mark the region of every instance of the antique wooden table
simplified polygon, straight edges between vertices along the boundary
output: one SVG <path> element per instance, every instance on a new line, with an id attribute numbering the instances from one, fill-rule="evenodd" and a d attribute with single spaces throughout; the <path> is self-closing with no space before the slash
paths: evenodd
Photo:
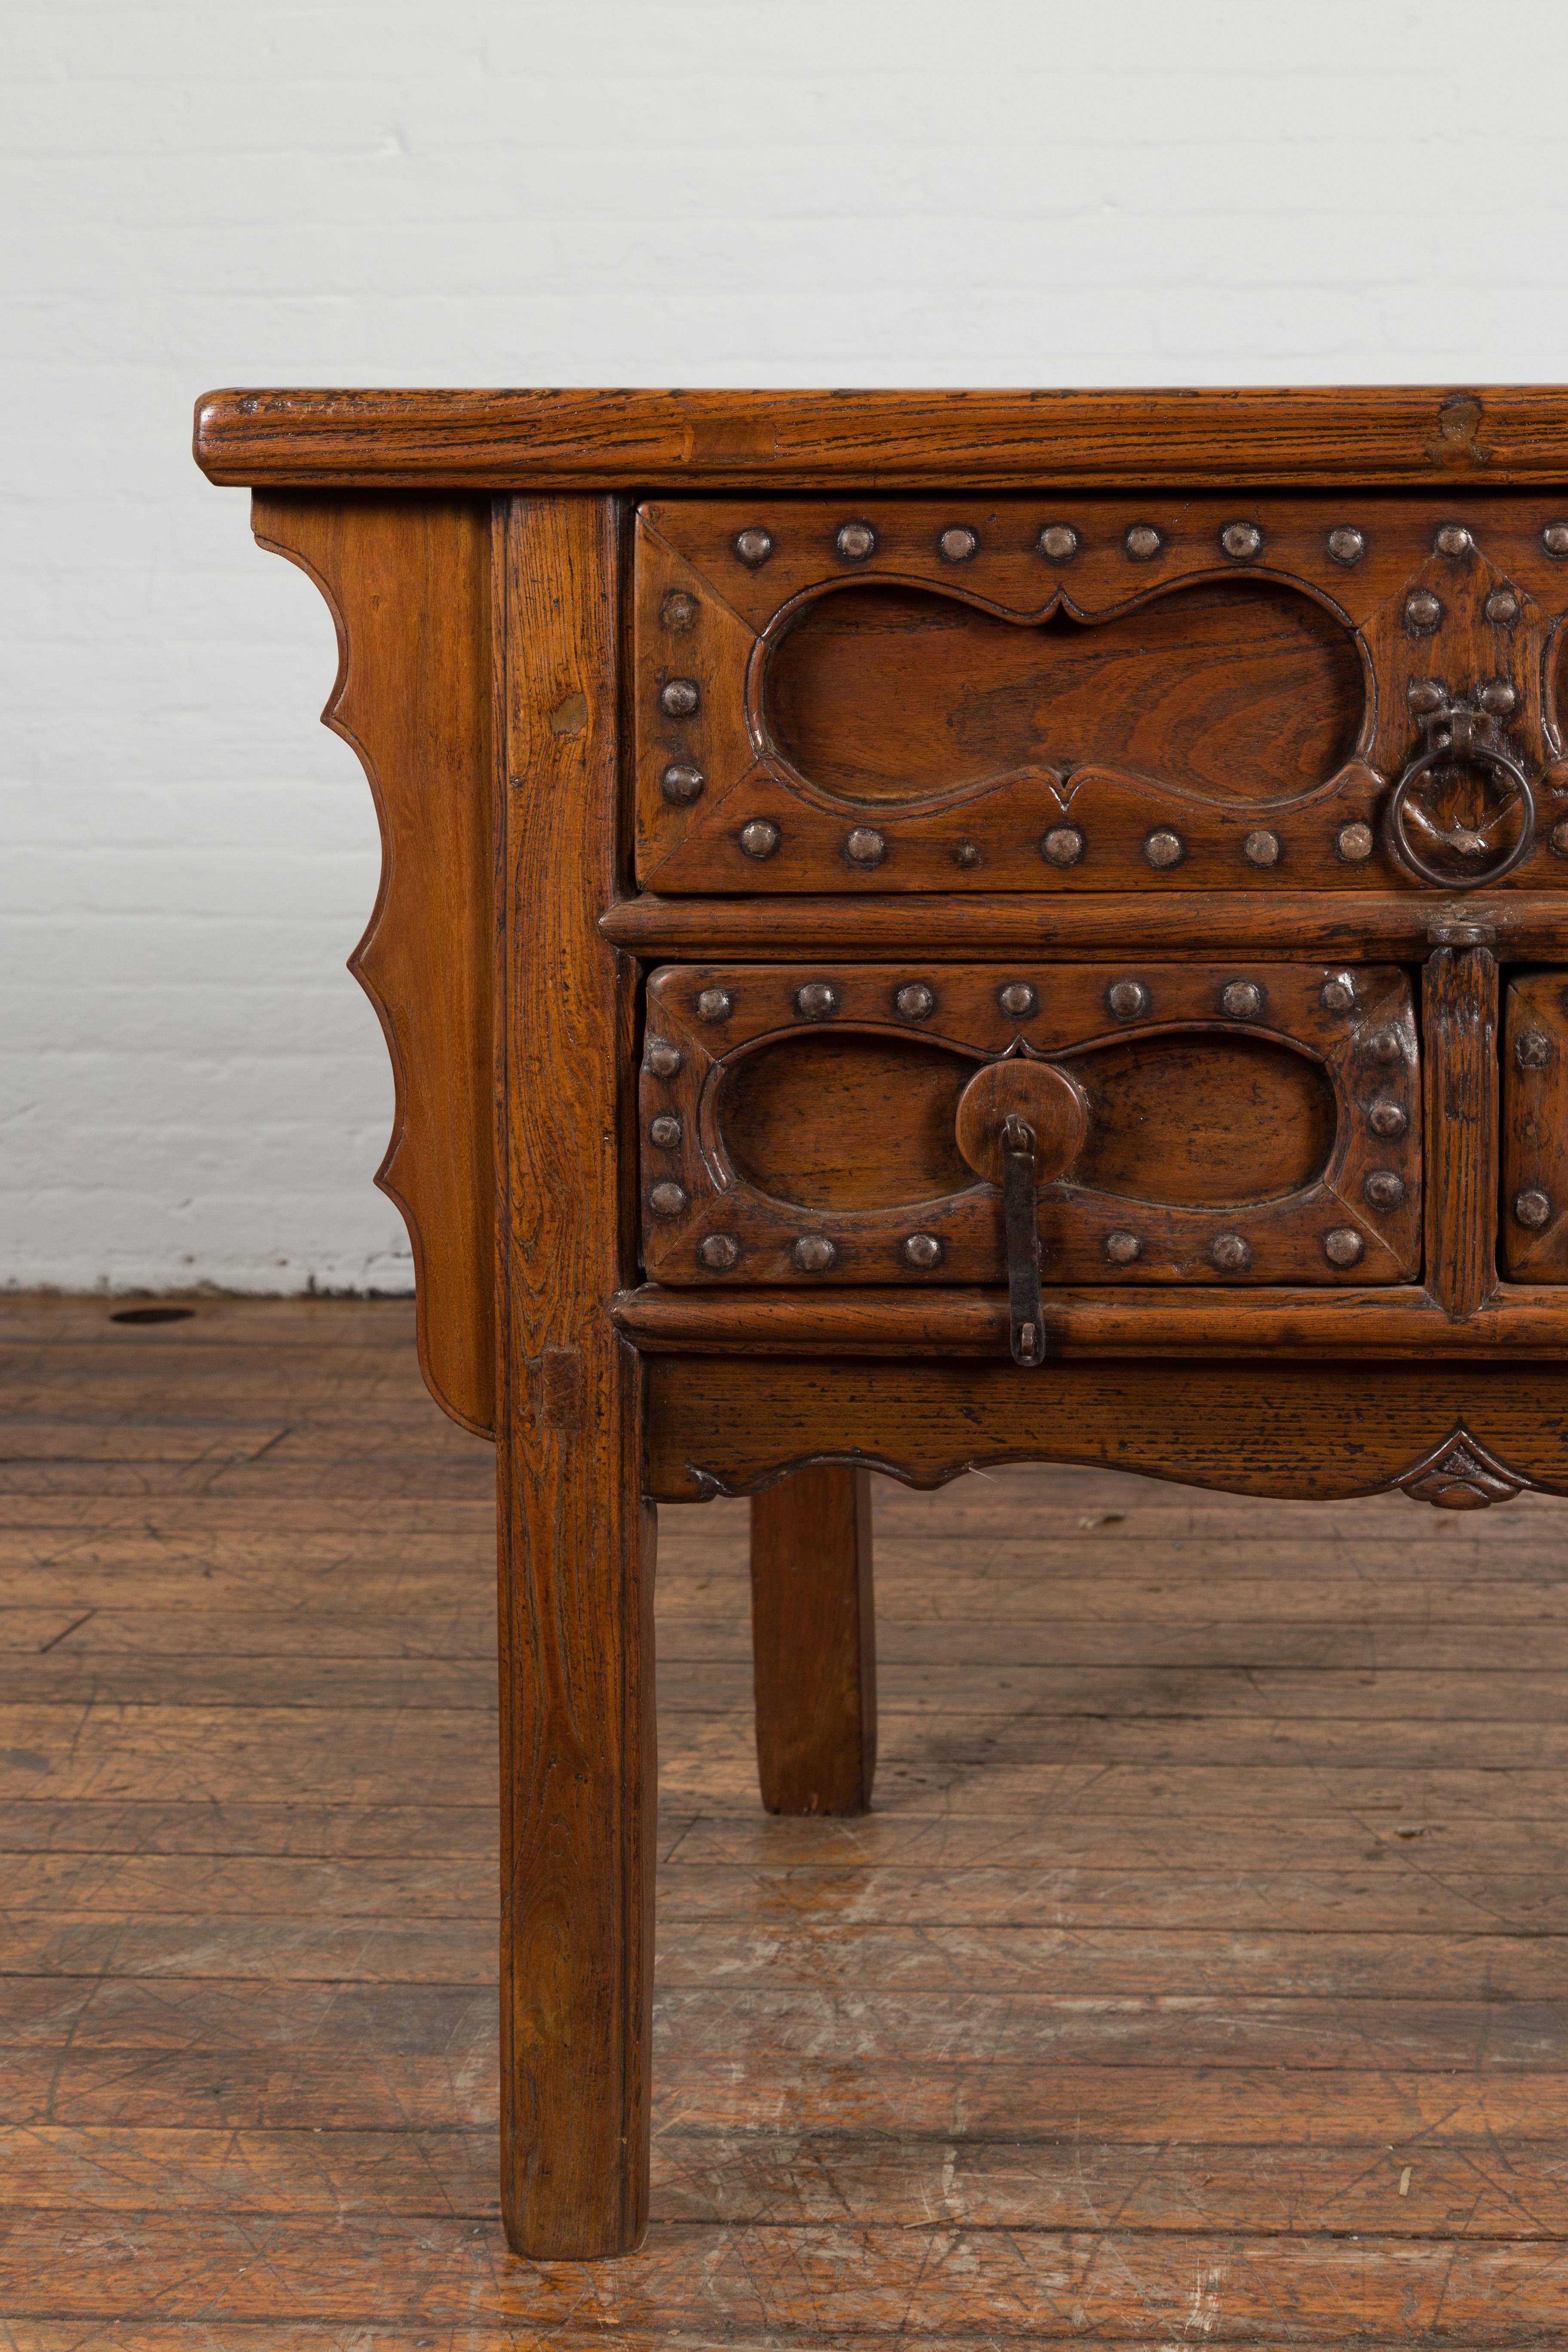
<path id="1" fill-rule="evenodd" d="M 384 830 L 383 887 L 353 965 L 379 1008 L 397 1078 L 396 1129 L 379 1180 L 408 1221 L 426 1380 L 448 1413 L 496 1442 L 500 1507 L 504 2214 L 513 2245 L 535 2256 L 603 2255 L 636 2246 L 647 2217 L 654 1791 L 651 1504 L 750 1494 L 762 1787 L 775 1811 L 856 1811 L 871 1790 L 875 1714 L 867 1465 L 921 1486 L 1005 1459 L 1089 1461 L 1265 1496 L 1333 1497 L 1393 1489 L 1456 1509 L 1568 1486 L 1568 767 L 1559 701 L 1568 591 L 1568 393 L 1430 390 L 1132 394 L 221 393 L 198 404 L 195 453 L 214 481 L 254 486 L 257 535 L 312 574 L 337 617 L 341 670 L 326 717 L 363 761 Z"/>

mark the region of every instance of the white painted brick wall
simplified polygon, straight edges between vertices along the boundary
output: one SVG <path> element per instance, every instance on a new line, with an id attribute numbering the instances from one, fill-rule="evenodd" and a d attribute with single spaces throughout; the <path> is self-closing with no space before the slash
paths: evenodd
<path id="1" fill-rule="evenodd" d="M 376 849 L 369 796 L 351 752 L 314 725 L 335 667 L 329 615 L 302 575 L 251 548 L 243 494 L 208 489 L 186 454 L 191 398 L 220 383 L 1068 383 L 1568 379 L 1564 152 L 1568 11 L 1551 0 L 535 0 L 5 1 L 1 500 L 5 1015 L 0 1027 L 0 1280 L 71 1285 L 405 1286 L 409 1261 L 398 1217 L 372 1188 L 392 1094 L 374 1017 L 341 966 L 374 896 Z"/>

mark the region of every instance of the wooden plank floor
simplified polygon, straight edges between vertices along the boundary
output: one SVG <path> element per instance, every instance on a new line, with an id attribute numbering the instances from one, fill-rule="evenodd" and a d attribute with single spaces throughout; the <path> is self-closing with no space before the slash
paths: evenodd
<path id="1" fill-rule="evenodd" d="M 645 2253 L 621 2264 L 538 2269 L 508 2257 L 496 2219 L 491 1457 L 425 1400 L 402 1303 L 214 1303 L 166 1327 L 113 1325 L 107 1302 L 13 1302 L 5 1315 L 1 1574 L 0 2342 L 15 2352 L 479 2352 L 504 2347 L 927 2346 L 1548 2347 L 1568 2343 L 1568 1884 L 1563 1877 L 1568 1513 L 1536 1498 L 1471 1517 L 1408 1504 L 1263 1506 L 1084 1472 L 973 1476 L 938 1496 L 878 1493 L 882 1759 L 876 1814 L 858 1823 L 769 1822 L 758 1810 L 751 1752 L 744 1506 L 664 1514 L 659 1591 L 662 1799 L 654 2224 Z"/>

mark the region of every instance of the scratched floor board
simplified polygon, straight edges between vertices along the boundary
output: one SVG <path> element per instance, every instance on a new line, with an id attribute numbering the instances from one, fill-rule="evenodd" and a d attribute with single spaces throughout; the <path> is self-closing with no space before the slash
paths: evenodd
<path id="1" fill-rule="evenodd" d="M 1246 1503 L 1091 1470 L 1004 1472 L 921 1496 L 877 1482 L 879 1623 L 884 1712 L 878 1813 L 859 1823 L 770 1822 L 758 1811 L 751 1740 L 745 1506 L 665 1513 L 660 1549 L 661 1792 L 654 2228 L 635 2263 L 542 2271 L 507 2258 L 495 2220 L 495 1756 L 489 1455 L 424 1400 L 405 1303 L 199 1300 L 184 1323 L 112 1327 L 103 1300 L 14 1301 L 0 1329 L 0 2312 L 5 2352 L 685 2352 L 1072 2343 L 1092 2352 L 1200 2343 L 1258 2352 L 1551 2345 L 1568 2303 L 1568 1915 L 1560 1788 L 1568 1755 L 1568 1514 L 1538 1498 L 1461 1521 L 1394 1499 L 1324 1507 Z"/>

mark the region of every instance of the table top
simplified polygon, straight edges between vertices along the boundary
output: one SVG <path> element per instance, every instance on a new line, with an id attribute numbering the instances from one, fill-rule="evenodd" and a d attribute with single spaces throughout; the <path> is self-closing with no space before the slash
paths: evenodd
<path id="1" fill-rule="evenodd" d="M 1328 487 L 1343 484 L 1492 486 L 1568 482 L 1568 386 L 1367 386 L 1118 390 L 230 389 L 205 394 L 196 404 L 194 448 L 197 463 L 216 484 L 284 487 L 679 490 L 765 483 L 772 488 L 1105 487 L 1146 483 Z"/>

